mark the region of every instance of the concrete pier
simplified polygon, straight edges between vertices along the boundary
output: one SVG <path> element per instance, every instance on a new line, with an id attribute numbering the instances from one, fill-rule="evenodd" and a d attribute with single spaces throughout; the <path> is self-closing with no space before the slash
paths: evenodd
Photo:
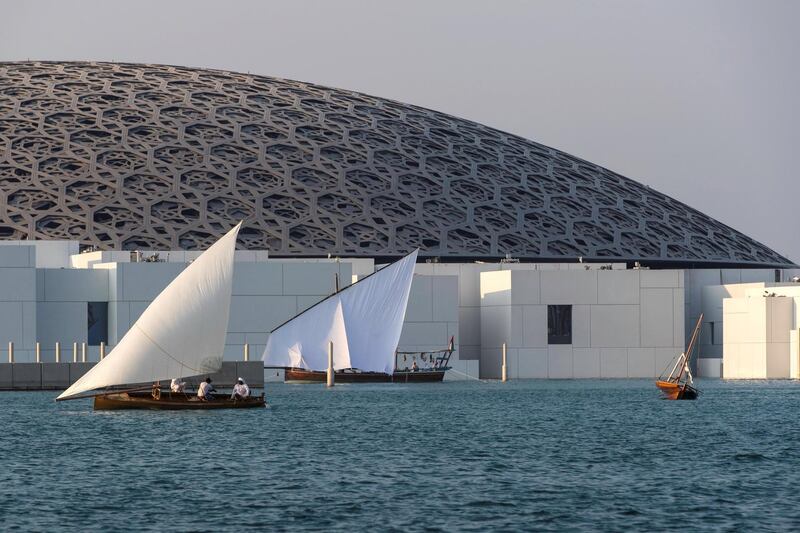
<path id="1" fill-rule="evenodd" d="M 0 391 L 64 390 L 96 364 L 95 362 L 59 363 L 50 362 L 42 363 L 0 363 Z M 221 371 L 210 376 L 215 387 L 222 390 L 231 388 L 238 377 L 242 377 L 251 388 L 264 388 L 264 376 L 263 365 L 262 361 L 225 361 Z M 202 376 L 195 378 L 186 378 L 187 384 L 192 387 L 207 376 Z M 164 386 L 169 386 L 169 381 L 162 382 Z"/>

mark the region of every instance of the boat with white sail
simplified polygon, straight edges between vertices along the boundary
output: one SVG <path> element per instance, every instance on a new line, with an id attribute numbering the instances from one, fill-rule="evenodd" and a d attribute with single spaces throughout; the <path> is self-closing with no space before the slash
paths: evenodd
<path id="1" fill-rule="evenodd" d="M 399 260 L 336 292 L 272 330 L 262 357 L 265 368 L 281 368 L 285 370 L 284 379 L 288 382 L 325 382 L 329 361 L 329 345 L 333 344 L 332 364 L 337 382 L 397 382 L 442 381 L 454 348 L 454 339 L 442 350 L 423 352 L 397 352 L 410 291 L 418 249 Z M 407 365 L 403 366 L 398 362 L 401 356 Z"/>
<path id="2" fill-rule="evenodd" d="M 94 409 L 205 409 L 261 407 L 265 405 L 264 395 L 234 401 L 221 398 L 206 402 L 194 395 L 160 390 L 160 382 L 171 378 L 208 375 L 220 371 L 230 311 L 235 247 L 241 222 L 185 268 L 152 302 L 111 352 L 58 397 L 58 401 L 94 397 Z"/>

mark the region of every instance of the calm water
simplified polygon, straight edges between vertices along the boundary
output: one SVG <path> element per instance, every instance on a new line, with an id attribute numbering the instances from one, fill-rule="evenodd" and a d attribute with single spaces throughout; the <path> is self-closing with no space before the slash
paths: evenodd
<path id="1" fill-rule="evenodd" d="M 92 412 L 89 400 L 54 404 L 55 393 L 1 393 L 0 524 L 3 530 L 110 530 L 223 530 L 287 529 L 336 530 L 455 530 L 674 529 L 676 525 L 708 530 L 793 529 L 800 527 L 800 421 L 800 384 L 793 382 L 699 382 L 705 394 L 696 402 L 662 402 L 650 381 L 518 381 L 505 384 L 473 382 L 432 385 L 341 385 L 330 391 L 316 385 L 268 386 L 269 409 L 220 412 Z"/>

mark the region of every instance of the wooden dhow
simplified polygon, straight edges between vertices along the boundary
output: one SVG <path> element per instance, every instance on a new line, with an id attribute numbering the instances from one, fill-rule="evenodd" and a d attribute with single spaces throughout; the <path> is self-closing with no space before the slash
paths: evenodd
<path id="1" fill-rule="evenodd" d="M 397 352 L 418 252 L 415 250 L 400 260 L 365 277 L 340 291 L 337 286 L 334 293 L 272 330 L 262 357 L 266 368 L 281 368 L 285 370 L 284 379 L 288 382 L 326 382 L 329 365 L 333 370 L 334 381 L 355 383 L 364 382 L 401 382 L 442 381 L 453 350 L 453 338 L 447 349 L 430 352 Z M 397 363 L 397 356 L 410 356 L 426 362 L 427 368 L 400 368 Z"/>
<path id="2" fill-rule="evenodd" d="M 155 409 L 159 410 L 236 408 L 266 405 L 263 396 L 237 402 L 228 401 L 222 395 L 208 402 L 188 394 L 162 393 L 158 382 L 178 377 L 201 376 L 215 373 L 221 369 L 231 301 L 234 254 L 240 223 L 185 268 L 152 302 L 111 352 L 58 397 L 57 401 L 94 397 L 94 409 Z M 147 383 L 156 384 L 148 389 Z"/>
<path id="3" fill-rule="evenodd" d="M 690 368 L 691 356 L 696 345 L 702 323 L 703 315 L 701 312 L 694 329 L 689 344 L 685 352 L 679 355 L 665 370 L 655 383 L 665 399 L 674 400 L 693 400 L 698 397 L 699 392 L 693 385 L 693 380 Z M 671 368 L 668 375 L 666 370 Z"/>

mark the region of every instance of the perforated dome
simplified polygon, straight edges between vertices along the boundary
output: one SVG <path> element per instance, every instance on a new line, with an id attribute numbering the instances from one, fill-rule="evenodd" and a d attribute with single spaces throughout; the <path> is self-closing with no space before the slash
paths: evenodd
<path id="1" fill-rule="evenodd" d="M 275 256 L 349 256 L 394 257 L 420 246 L 422 255 L 453 259 L 492 259 L 507 255 L 524 260 L 553 261 L 595 260 L 655 263 L 790 266 L 792 262 L 761 244 L 686 205 L 610 171 L 554 149 L 479 124 L 425 109 L 358 93 L 287 80 L 220 71 L 139 64 L 0 62 L 0 238 L 72 239 L 102 249 L 204 249 L 240 219 L 247 219 L 239 239 L 241 248 L 267 249 Z"/>

